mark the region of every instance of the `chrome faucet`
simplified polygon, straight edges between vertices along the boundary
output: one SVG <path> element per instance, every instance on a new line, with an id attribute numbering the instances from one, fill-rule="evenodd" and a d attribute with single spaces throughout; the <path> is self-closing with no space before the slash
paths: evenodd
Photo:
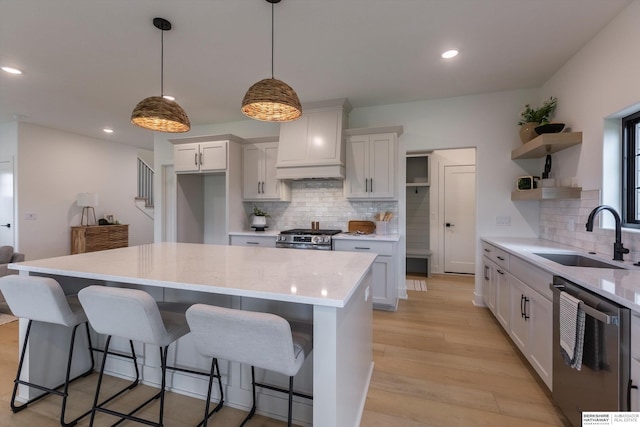
<path id="1" fill-rule="evenodd" d="M 610 206 L 604 205 L 600 205 L 591 211 L 588 218 L 586 225 L 586 231 L 591 232 L 593 231 L 593 225 L 595 216 L 602 210 L 607 210 L 611 212 L 614 217 L 615 221 L 615 239 L 613 253 L 613 260 L 623 261 L 623 254 L 628 254 L 630 249 L 624 248 L 623 244 L 621 240 L 621 219 L 619 215 L 615 209 Z"/>

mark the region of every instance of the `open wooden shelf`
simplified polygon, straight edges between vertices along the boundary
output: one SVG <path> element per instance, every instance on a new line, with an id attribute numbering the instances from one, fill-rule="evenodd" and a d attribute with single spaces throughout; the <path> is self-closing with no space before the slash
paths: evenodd
<path id="1" fill-rule="evenodd" d="M 547 155 L 582 143 L 582 132 L 566 132 L 562 133 L 556 133 L 544 134 L 537 137 L 518 148 L 512 151 L 511 156 L 512 160 L 521 159 L 531 159 L 544 157 Z"/>
<path id="2" fill-rule="evenodd" d="M 537 189 L 518 191 L 512 191 L 511 196 L 511 201 L 528 200 L 540 200 L 563 199 L 580 199 L 582 189 L 579 187 L 542 187 Z"/>

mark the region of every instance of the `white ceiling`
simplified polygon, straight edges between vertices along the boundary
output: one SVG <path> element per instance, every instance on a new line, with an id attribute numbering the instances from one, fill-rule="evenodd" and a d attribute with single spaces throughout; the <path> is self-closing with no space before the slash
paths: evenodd
<path id="1" fill-rule="evenodd" d="M 0 65 L 23 69 L 21 77 L 0 73 L 0 123 L 18 120 L 152 149 L 153 133 L 129 124 L 130 112 L 139 100 L 160 93 L 160 31 L 151 24 L 154 17 L 167 18 L 174 26 L 164 37 L 164 93 L 175 95 L 194 125 L 241 120 L 240 104 L 246 90 L 256 81 L 270 76 L 270 45 L 271 5 L 264 0 L 0 0 Z M 303 103 L 347 97 L 354 107 L 368 106 L 540 86 L 632 0 L 284 0 L 275 6 L 275 76 L 294 87 Z M 439 53 L 452 48 L 460 49 L 460 55 L 452 60 L 442 60 Z M 116 132 L 108 137 L 101 130 L 108 125 Z"/>

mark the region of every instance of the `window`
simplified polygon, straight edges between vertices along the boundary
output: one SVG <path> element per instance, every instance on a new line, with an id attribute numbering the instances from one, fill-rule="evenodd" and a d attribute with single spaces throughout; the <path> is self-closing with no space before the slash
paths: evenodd
<path id="1" fill-rule="evenodd" d="M 623 227 L 640 228 L 640 112 L 637 112 L 622 119 L 622 151 L 623 155 L 622 170 L 622 196 L 623 204 L 622 215 Z"/>

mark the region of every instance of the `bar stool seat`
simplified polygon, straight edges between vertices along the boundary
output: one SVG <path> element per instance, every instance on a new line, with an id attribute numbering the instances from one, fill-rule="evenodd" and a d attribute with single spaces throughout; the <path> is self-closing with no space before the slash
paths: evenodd
<path id="1" fill-rule="evenodd" d="M 288 415 L 288 425 L 292 426 L 292 414 L 293 394 L 312 400 L 311 396 L 293 391 L 293 379 L 312 350 L 313 344 L 312 330 L 292 329 L 291 324 L 285 319 L 274 314 L 240 310 L 202 304 L 195 304 L 187 310 L 186 317 L 198 351 L 202 356 L 233 361 L 251 366 L 252 380 L 252 408 L 240 426 L 244 426 L 256 411 L 256 386 L 287 393 L 289 398 Z M 255 366 L 289 376 L 289 388 L 285 389 L 270 385 L 255 382 Z M 209 396 L 206 403 L 204 419 L 201 424 L 206 427 L 209 416 Z M 213 371 L 209 383 L 209 390 L 212 387 Z"/>
<path id="2" fill-rule="evenodd" d="M 80 377 L 85 377 L 91 374 L 94 368 L 94 361 L 88 325 L 86 316 L 76 296 L 66 296 L 60 284 L 52 278 L 31 276 L 10 275 L 0 278 L 0 289 L 12 313 L 18 318 L 29 319 L 22 348 L 10 403 L 13 413 L 18 412 L 24 409 L 30 404 L 50 394 L 62 396 L 62 403 L 60 417 L 60 423 L 64 426 L 73 426 L 81 419 L 92 411 L 90 409 L 70 422 L 65 421 L 65 414 L 68 395 L 69 384 Z M 56 387 L 49 387 L 26 381 L 20 379 L 33 321 L 61 325 L 72 329 L 64 383 Z M 89 346 L 88 350 L 91 360 L 91 367 L 86 371 L 70 380 L 73 352 L 77 328 L 84 323 Z M 46 392 L 20 405 L 15 404 L 16 395 L 19 384 Z M 51 371 L 58 368 L 50 366 Z"/>
<path id="3" fill-rule="evenodd" d="M 113 399 L 115 395 L 99 404 L 100 390 L 104 373 L 106 358 L 103 358 L 91 415 L 90 425 L 92 425 L 97 411 L 128 420 L 155 426 L 162 426 L 163 422 L 168 346 L 189 332 L 184 313 L 188 305 L 175 303 L 157 303 L 150 294 L 141 290 L 103 286 L 90 286 L 81 290 L 78 295 L 91 325 L 97 333 L 107 335 L 105 353 L 113 336 L 157 346 L 160 350 L 161 370 L 161 388 L 156 394 L 129 413 L 122 413 L 106 408 L 106 404 Z M 159 419 L 155 422 L 134 416 L 136 412 L 156 399 L 160 399 Z M 131 349 L 135 364 L 135 351 L 132 344 Z M 192 371 L 175 368 L 169 368 L 188 372 Z"/>

